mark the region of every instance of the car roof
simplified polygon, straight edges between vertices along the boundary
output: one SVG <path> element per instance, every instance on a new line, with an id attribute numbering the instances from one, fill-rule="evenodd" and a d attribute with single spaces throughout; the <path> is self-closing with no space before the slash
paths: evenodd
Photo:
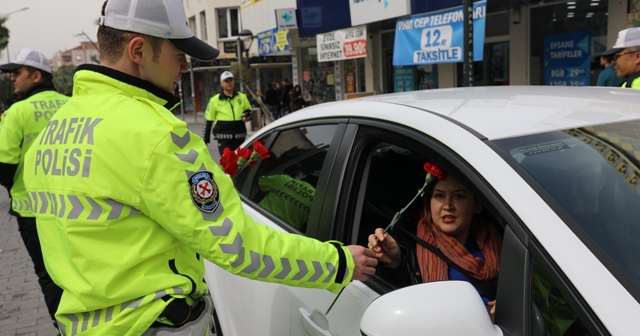
<path id="1" fill-rule="evenodd" d="M 426 90 L 369 96 L 364 98 L 316 105 L 302 110 L 311 113 L 316 117 L 356 116 L 360 113 L 354 113 L 353 104 L 367 105 L 367 110 L 361 116 L 367 116 L 370 106 L 364 102 L 384 103 L 408 106 L 436 114 L 457 122 L 491 140 L 572 128 L 640 119 L 640 90 L 624 88 L 590 87 L 530 86 L 493 86 Z M 310 116 L 305 113 L 300 115 L 302 120 Z M 390 116 L 387 120 L 394 121 L 394 117 Z M 323 114 L 317 114 L 320 109 Z"/>

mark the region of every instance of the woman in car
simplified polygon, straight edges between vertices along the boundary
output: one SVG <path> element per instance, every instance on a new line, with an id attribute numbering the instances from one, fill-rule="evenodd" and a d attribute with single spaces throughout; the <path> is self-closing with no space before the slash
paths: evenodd
<path id="1" fill-rule="evenodd" d="M 423 209 L 417 219 L 397 223 L 388 233 L 382 228 L 377 228 L 374 234 L 369 235 L 368 242 L 383 268 L 394 269 L 392 273 L 381 269 L 381 274 L 388 274 L 397 284 L 402 286 L 426 282 L 446 280 L 462 280 L 470 282 L 478 291 L 491 313 L 495 311 L 495 294 L 496 290 L 502 239 L 495 226 L 484 216 L 481 205 L 472 192 L 455 178 L 436 168 L 441 174 L 434 174 L 437 178 L 428 183 L 424 191 L 425 198 Z"/>

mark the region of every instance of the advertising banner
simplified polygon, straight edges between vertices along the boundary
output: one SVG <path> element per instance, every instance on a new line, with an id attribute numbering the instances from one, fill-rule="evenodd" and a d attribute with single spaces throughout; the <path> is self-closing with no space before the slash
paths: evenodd
<path id="1" fill-rule="evenodd" d="M 317 52 L 318 62 L 336 61 L 364 57 L 367 55 L 367 33 L 366 26 L 360 26 L 317 35 Z"/>
<path id="2" fill-rule="evenodd" d="M 588 31 L 565 34 L 545 36 L 545 62 L 544 71 L 545 75 L 544 84 L 555 86 L 585 86 L 590 85 L 590 47 L 591 35 Z"/>
<path id="3" fill-rule="evenodd" d="M 466 22 L 461 6 L 445 10 L 411 16 L 397 20 L 393 60 L 393 66 L 408 65 L 455 63 L 464 61 L 464 51 L 463 26 Z M 486 0 L 473 3 L 473 45 L 474 61 L 482 61 L 484 41 L 486 16 Z"/>
<path id="4" fill-rule="evenodd" d="M 289 30 L 279 30 L 276 28 L 270 30 L 264 31 L 257 34 L 258 44 L 258 50 L 259 56 L 266 56 L 280 53 L 290 51 L 290 41 Z"/>

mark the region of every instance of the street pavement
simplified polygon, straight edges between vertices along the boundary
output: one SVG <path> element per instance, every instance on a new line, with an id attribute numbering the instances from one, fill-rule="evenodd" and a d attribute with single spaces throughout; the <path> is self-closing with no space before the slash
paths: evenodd
<path id="1" fill-rule="evenodd" d="M 18 231 L 16 219 L 8 214 L 10 203 L 8 194 L 4 188 L 0 186 L 0 322 L 0 336 L 53 336 L 59 334 L 53 326 L 49 317 L 33 266 Z M 187 122 L 190 130 L 199 136 L 202 134 L 203 114 L 199 113 L 194 116 L 192 112 L 184 115 L 178 112 L 177 116 Z M 217 144 L 214 139 L 208 146 L 214 160 L 218 163 L 220 156 L 217 149 Z"/>

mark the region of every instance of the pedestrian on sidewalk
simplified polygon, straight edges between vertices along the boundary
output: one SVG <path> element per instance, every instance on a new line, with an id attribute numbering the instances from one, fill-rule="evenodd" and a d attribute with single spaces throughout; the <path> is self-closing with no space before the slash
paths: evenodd
<path id="1" fill-rule="evenodd" d="M 55 282 L 65 290 L 56 314 L 61 333 L 67 335 L 209 335 L 213 324 L 213 305 L 204 279 L 206 259 L 229 272 L 252 279 L 301 287 L 323 288 L 336 293 L 352 280 L 367 280 L 377 264 L 374 253 L 365 247 L 317 240 L 276 230 L 253 221 L 245 212 L 232 180 L 211 157 L 209 150 L 200 137 L 189 131 L 186 123 L 174 116 L 170 110 L 177 107 L 179 99 L 173 95 L 173 85 L 188 69 L 186 55 L 204 61 L 214 60 L 220 52 L 195 37 L 188 26 L 182 0 L 107 0 L 103 6 L 97 35 L 100 48 L 100 65 L 86 64 L 79 66 L 75 74 L 73 96 L 53 117 L 26 154 L 25 185 L 33 203 L 41 233 L 56 238 L 42 246 L 46 266 Z M 313 278 L 295 278 L 296 267 L 286 272 L 288 265 L 302 265 L 311 269 L 316 265 L 324 265 Z M 271 272 L 248 272 L 254 260 L 267 260 L 274 266 Z M 57 161 L 64 169 L 60 172 L 50 166 Z"/>
<path id="2" fill-rule="evenodd" d="M 281 96 L 281 106 L 280 117 L 282 117 L 291 112 L 291 108 L 290 104 L 291 100 L 290 93 L 293 89 L 293 85 L 289 80 L 288 78 L 285 78 L 282 83 Z"/>
<path id="3" fill-rule="evenodd" d="M 45 267 L 40 240 L 47 241 L 54 237 L 40 234 L 37 229 L 33 205 L 29 200 L 23 180 L 25 166 L 30 171 L 33 167 L 24 165 L 24 155 L 31 146 L 36 137 L 44 128 L 50 118 L 70 98 L 57 92 L 53 83 L 53 78 L 49 62 L 44 55 L 36 51 L 26 48 L 21 50 L 14 61 L 0 66 L 0 70 L 11 74 L 10 78 L 16 95 L 19 99 L 4 112 L 0 129 L 0 183 L 10 192 L 11 200 L 10 214 L 16 217 L 20 234 L 31 259 L 42 291 L 48 311 L 55 326 L 55 315 L 63 290 L 53 282 Z"/>
<path id="4" fill-rule="evenodd" d="M 267 83 L 267 89 L 265 92 L 265 101 L 267 108 L 274 120 L 278 118 L 279 102 L 279 94 L 274 87 L 273 83 Z"/>

